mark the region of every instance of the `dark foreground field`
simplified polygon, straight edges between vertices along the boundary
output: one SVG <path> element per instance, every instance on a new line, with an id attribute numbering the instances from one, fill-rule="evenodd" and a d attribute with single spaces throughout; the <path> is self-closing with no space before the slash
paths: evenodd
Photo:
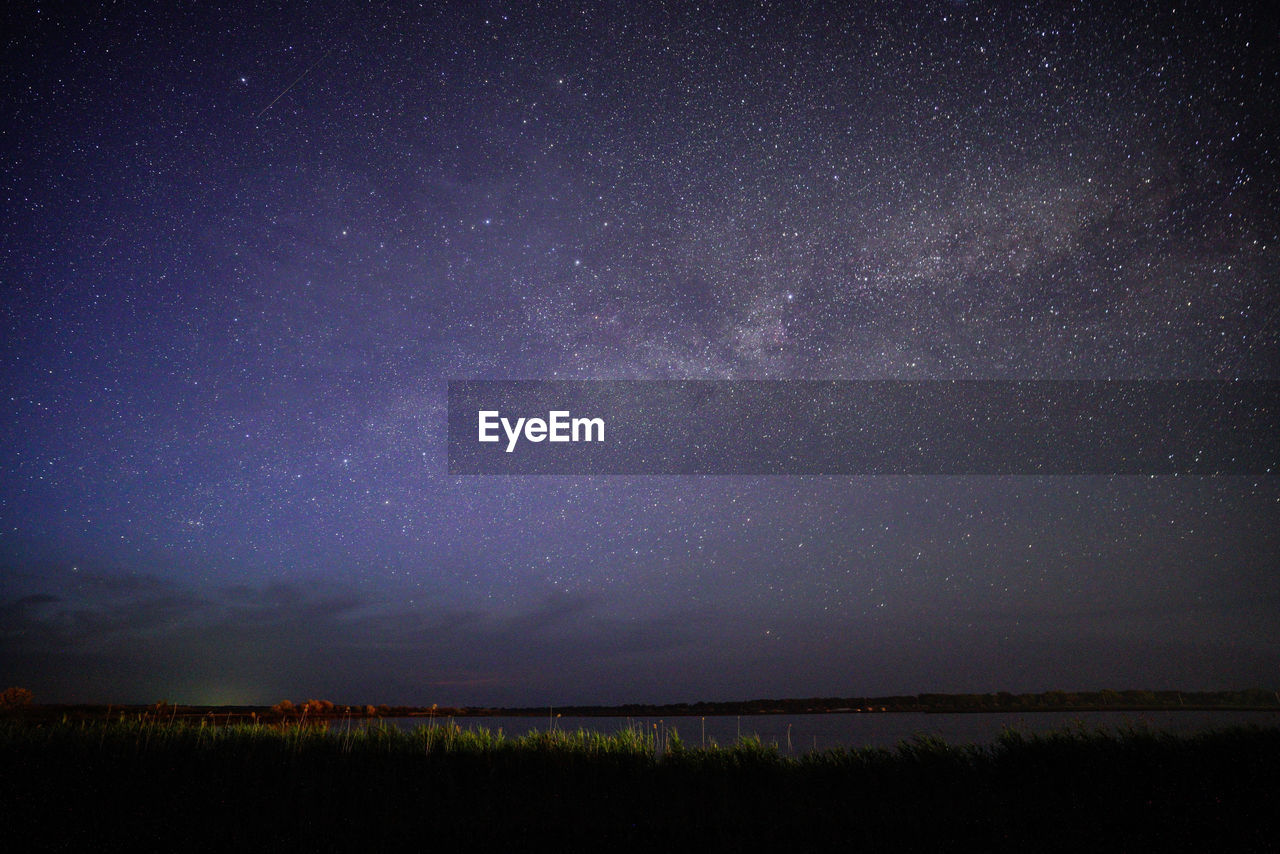
<path id="1" fill-rule="evenodd" d="M 192 726 L 139 719 L 109 723 L 0 723 L 0 802 L 9 850 L 325 851 L 527 849 L 549 839 L 557 850 L 692 850 L 1280 851 L 1280 729 L 1233 729 L 1187 736 L 1133 730 L 1120 733 L 1067 732 L 1046 736 L 1007 735 L 991 746 L 961 748 L 926 739 L 886 750 L 822 751 L 792 758 L 752 740 L 721 748 L 687 749 L 668 731 L 632 731 L 613 736 L 552 731 L 510 740 L 440 724 L 410 732 L 380 727 Z"/>

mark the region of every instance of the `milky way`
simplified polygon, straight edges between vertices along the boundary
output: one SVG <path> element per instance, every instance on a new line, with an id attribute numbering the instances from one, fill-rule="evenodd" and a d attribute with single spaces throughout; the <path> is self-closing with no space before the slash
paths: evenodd
<path id="1" fill-rule="evenodd" d="M 406 4 L 375 12 L 326 3 L 291 9 L 23 4 L 4 13 L 1 306 L 4 414 L 0 436 L 0 677 L 49 700 L 263 702 L 306 695 L 348 702 L 555 704 L 917 692 L 1271 685 L 1280 662 L 1280 492 L 1273 477 L 448 477 L 444 460 L 447 379 L 1170 379 L 1278 379 L 1280 62 L 1275 22 L 1223 5 L 899 3 L 542 4 Z"/>

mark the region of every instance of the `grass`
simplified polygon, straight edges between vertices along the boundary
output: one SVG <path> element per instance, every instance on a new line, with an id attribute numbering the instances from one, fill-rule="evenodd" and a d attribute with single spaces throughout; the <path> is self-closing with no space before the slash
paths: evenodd
<path id="1" fill-rule="evenodd" d="M 624 850 L 693 846 L 706 850 L 821 850 L 863 845 L 892 850 L 1184 850 L 1276 851 L 1280 794 L 1280 729 L 1240 728 L 1186 735 L 1136 729 L 1109 732 L 1078 729 L 1039 736 L 1009 731 L 992 745 L 958 746 L 923 737 L 886 749 L 833 749 L 791 756 L 753 736 L 725 746 L 687 747 L 673 728 L 633 727 L 612 735 L 554 728 L 517 737 L 438 721 L 409 731 L 382 725 L 196 725 L 135 718 L 110 722 L 0 722 L 0 795 L 9 839 L 28 840 L 34 850 L 256 850 L 304 845 L 319 851 L 390 847 L 525 850 L 538 838 L 565 850 L 609 847 Z"/>

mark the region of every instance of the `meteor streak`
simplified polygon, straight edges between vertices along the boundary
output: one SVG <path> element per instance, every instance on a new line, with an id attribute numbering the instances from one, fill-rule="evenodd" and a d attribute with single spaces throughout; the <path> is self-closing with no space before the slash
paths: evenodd
<path id="1" fill-rule="evenodd" d="M 332 48 L 308 67 L 284 89 L 267 105 L 258 113 L 254 116 L 258 119 L 286 94 L 293 88 L 332 53 Z"/>

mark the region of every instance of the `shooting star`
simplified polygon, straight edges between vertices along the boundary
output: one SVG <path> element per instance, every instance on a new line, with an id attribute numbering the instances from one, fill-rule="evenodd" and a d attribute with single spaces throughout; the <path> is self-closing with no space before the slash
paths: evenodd
<path id="1" fill-rule="evenodd" d="M 262 117 L 268 110 L 293 88 L 332 53 L 332 48 L 309 66 L 296 78 L 277 95 L 274 99 L 255 115 L 255 120 Z"/>

